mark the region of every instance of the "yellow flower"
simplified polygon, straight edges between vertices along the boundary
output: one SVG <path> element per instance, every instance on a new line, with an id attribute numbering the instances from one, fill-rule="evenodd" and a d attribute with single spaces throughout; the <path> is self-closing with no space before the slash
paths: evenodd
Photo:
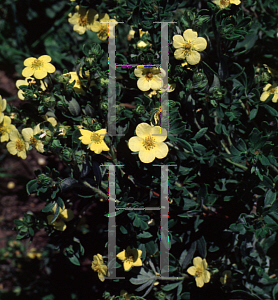
<path id="1" fill-rule="evenodd" d="M 19 90 L 18 93 L 18 98 L 21 100 L 25 100 L 24 94 L 23 90 L 20 89 L 20 86 L 24 85 L 27 86 L 29 85 L 30 87 L 32 84 L 36 84 L 36 82 L 34 78 L 32 77 L 26 77 L 25 80 L 17 80 L 16 82 L 16 86 Z M 40 87 L 44 92 L 46 89 L 47 84 L 42 81 L 40 81 Z M 34 96 L 35 97 L 36 97 L 35 93 Z"/>
<path id="2" fill-rule="evenodd" d="M 134 71 L 135 76 L 140 77 L 137 82 L 137 84 L 138 88 L 142 91 L 147 91 L 151 89 L 153 90 L 157 90 L 161 89 L 161 77 L 165 77 L 166 75 L 165 71 L 163 69 L 154 67 L 150 67 L 138 66 Z"/>
<path id="3" fill-rule="evenodd" d="M 47 55 L 42 55 L 44 56 L 41 56 L 37 59 L 33 57 L 32 57 L 25 59 L 24 64 L 25 68 L 23 69 L 22 74 L 24 77 L 28 77 L 33 76 L 37 79 L 42 79 L 46 77 L 48 72 L 49 73 L 54 73 L 56 69 L 55 68 L 51 63 L 50 65 L 51 57 Z"/>
<path id="4" fill-rule="evenodd" d="M 260 98 L 261 101 L 266 101 L 269 96 L 273 94 L 274 95 L 272 99 L 272 102 L 277 103 L 278 99 L 278 87 L 274 86 L 270 85 L 272 84 L 267 84 L 263 89 L 264 92 L 262 94 Z"/>
<path id="5" fill-rule="evenodd" d="M 199 52 L 205 50 L 207 46 L 207 41 L 203 38 L 198 36 L 197 32 L 196 32 L 191 29 L 186 29 L 188 30 L 184 31 L 183 36 L 179 35 L 175 35 L 173 38 L 173 47 L 177 49 L 174 53 L 174 57 L 178 60 L 181 60 L 186 59 L 187 62 L 192 65 L 195 65 L 199 63 L 201 58 Z"/>
<path id="6" fill-rule="evenodd" d="M 196 285 L 199 287 L 203 287 L 204 283 L 208 283 L 210 280 L 210 275 L 209 271 L 206 270 L 208 265 L 206 261 L 206 259 L 201 260 L 203 259 L 200 257 L 195 257 L 193 260 L 193 264 L 194 266 L 189 267 L 187 270 L 187 271 L 190 275 L 194 276 L 196 281 Z"/>
<path id="7" fill-rule="evenodd" d="M 91 30 L 95 32 L 97 32 L 97 36 L 101 41 L 105 41 L 108 38 L 109 34 L 109 23 L 107 22 L 115 22 L 116 24 L 114 25 L 118 25 L 115 19 L 110 19 L 109 15 L 105 13 L 100 15 L 100 21 L 95 21 L 93 25 Z M 112 39 L 114 36 L 113 34 Z"/>
<path id="8" fill-rule="evenodd" d="M 10 133 L 10 140 L 11 140 L 7 145 L 7 150 L 13 155 L 18 155 L 16 156 L 23 158 L 21 159 L 26 159 L 27 155 L 26 154 L 26 150 L 28 150 L 29 146 L 29 144 L 23 140 L 21 136 L 16 128 L 14 128 Z"/>
<path id="9" fill-rule="evenodd" d="M 34 258 L 41 259 L 42 253 L 37 251 L 36 248 L 31 248 L 27 253 L 27 257 L 28 257 L 32 259 L 36 259 Z"/>
<path id="10" fill-rule="evenodd" d="M 127 300 L 130 300 L 131 294 L 128 294 L 128 292 L 124 290 L 121 290 L 120 292 L 120 296 L 124 296 Z"/>
<path id="11" fill-rule="evenodd" d="M 4 116 L 3 120 L 0 124 L 0 133 L 1 137 L 0 138 L 0 142 L 5 142 L 9 141 L 9 133 L 16 127 L 13 125 L 11 125 L 11 121 L 10 117 L 6 116 Z"/>
<path id="12" fill-rule="evenodd" d="M 34 129 L 30 128 L 24 128 L 22 131 L 22 135 L 25 141 L 26 142 L 33 146 L 38 152 L 43 153 L 44 151 L 44 146 L 42 142 L 33 136 L 41 133 L 40 124 L 38 124 Z"/>
<path id="13" fill-rule="evenodd" d="M 82 83 L 80 79 L 79 80 L 79 76 L 82 78 L 83 78 L 82 76 L 81 69 L 78 76 L 76 72 L 70 72 L 63 75 L 65 76 L 69 76 L 70 78 L 69 83 L 73 83 L 71 82 L 75 81 L 75 83 L 73 87 L 74 91 L 79 94 L 84 94 L 84 90 L 82 88 Z M 85 73 L 86 77 L 89 78 L 90 73 L 89 73 L 88 69 Z M 90 86 L 96 85 L 94 81 L 91 81 Z"/>
<path id="14" fill-rule="evenodd" d="M 155 114 L 154 117 L 155 124 L 158 124 L 159 118 L 161 114 L 161 105 Z"/>
<path id="15" fill-rule="evenodd" d="M 48 122 L 54 127 L 56 127 L 57 123 L 56 119 L 53 117 L 49 117 L 45 115 L 43 118 L 44 120 Z"/>
<path id="16" fill-rule="evenodd" d="M 77 33 L 81 35 L 85 33 L 87 29 L 88 30 L 92 30 L 92 26 L 95 21 L 98 17 L 97 11 L 93 9 L 91 9 L 87 10 L 87 9 L 78 5 L 74 8 L 76 12 L 73 14 L 71 13 L 67 16 L 69 16 L 68 22 L 73 25 L 74 25 L 73 30 L 77 32 Z"/>
<path id="17" fill-rule="evenodd" d="M 242 2 L 239 0 L 212 0 L 212 2 L 220 7 L 220 9 L 222 9 L 226 8 L 231 4 L 239 5 Z"/>
<path id="18" fill-rule="evenodd" d="M 140 123 L 136 128 L 136 136 L 129 139 L 128 146 L 131 151 L 135 152 L 139 151 L 139 159 L 144 163 L 150 163 L 156 158 L 162 159 L 167 156 L 168 152 L 168 147 L 164 142 L 167 137 L 167 130 L 158 126 L 151 126 L 146 123 Z"/>
<path id="19" fill-rule="evenodd" d="M 7 102 L 6 101 L 4 98 L 3 100 L 0 94 L 0 123 L 3 121 L 4 115 L 3 111 L 5 111 Z"/>
<path id="20" fill-rule="evenodd" d="M 132 25 L 128 35 L 128 39 L 129 41 L 134 38 L 136 32 L 135 31 L 134 29 L 133 31 L 133 27 Z M 142 37 L 144 33 L 145 34 L 148 34 L 148 31 L 144 32 L 140 27 L 139 32 L 139 36 Z"/>
<path id="21" fill-rule="evenodd" d="M 60 206 L 59 209 L 59 214 L 56 220 L 52 223 L 51 222 L 54 216 L 54 214 L 56 210 L 57 205 L 56 203 L 52 210 L 53 214 L 47 216 L 47 218 L 48 224 L 53 226 L 55 230 L 63 231 L 65 230 L 67 226 L 66 226 L 65 222 L 71 221 L 74 217 L 74 214 L 72 210 L 70 209 L 65 209 L 65 207 L 64 206 L 62 210 Z"/>
<path id="22" fill-rule="evenodd" d="M 123 266 L 125 271 L 129 271 L 133 266 L 142 266 L 142 261 L 141 259 L 142 251 L 138 249 L 131 249 L 129 245 L 126 250 L 124 250 L 118 254 L 117 253 L 117 258 L 118 258 L 123 261 Z"/>
<path id="23" fill-rule="evenodd" d="M 140 48 L 145 48 L 148 44 L 141 40 L 137 42 L 137 47 Z"/>
<path id="24" fill-rule="evenodd" d="M 88 147 L 89 149 L 97 154 L 99 154 L 103 151 L 109 151 L 109 149 L 105 143 L 104 141 L 104 137 L 107 132 L 106 133 L 106 129 L 101 129 L 97 131 L 93 132 L 88 130 L 80 129 L 82 136 L 80 137 L 79 138 L 84 145 L 88 145 Z"/>
<path id="25" fill-rule="evenodd" d="M 222 276 L 220 279 L 221 284 L 225 285 L 232 286 L 232 272 L 229 270 L 227 270 L 223 272 L 222 274 L 223 278 Z"/>
<path id="26" fill-rule="evenodd" d="M 94 259 L 93 259 L 91 268 L 95 271 L 98 272 L 98 276 L 101 281 L 104 282 L 105 280 L 105 276 L 110 276 L 107 266 L 104 264 L 102 255 L 100 254 L 96 254 L 98 255 L 94 255 Z"/>

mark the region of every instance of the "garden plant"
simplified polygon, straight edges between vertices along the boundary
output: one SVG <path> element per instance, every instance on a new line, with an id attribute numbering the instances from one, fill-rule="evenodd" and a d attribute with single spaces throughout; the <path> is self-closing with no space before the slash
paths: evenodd
<path id="1" fill-rule="evenodd" d="M 37 152 L 47 160 L 55 157 L 58 166 L 48 165 L 35 169 L 23 192 L 36 199 L 43 209 L 28 211 L 14 221 L 15 239 L 9 238 L 0 252 L 0 299 L 81 299 L 179 300 L 184 299 L 278 299 L 278 196 L 278 2 L 274 0 L 76 0 L 48 0 L 27 1 L 2 0 L 0 4 L 0 69 L 10 74 L 17 88 L 17 96 L 0 95 L 0 135 L 2 157 L 27 160 L 30 153 Z M 38 233 L 45 233 L 45 243 L 39 249 L 31 246 Z M 10 280 L 10 289 L 4 288 Z"/>

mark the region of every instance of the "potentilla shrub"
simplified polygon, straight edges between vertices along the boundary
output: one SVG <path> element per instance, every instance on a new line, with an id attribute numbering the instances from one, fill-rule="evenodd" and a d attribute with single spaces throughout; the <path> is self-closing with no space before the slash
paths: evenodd
<path id="1" fill-rule="evenodd" d="M 89 283 L 92 294 L 84 298 L 80 290 L 75 291 L 78 299 L 200 299 L 275 299 L 278 289 L 276 253 L 277 246 L 276 235 L 278 227 L 277 182 L 278 178 L 277 71 L 277 14 L 278 4 L 274 1 L 144 1 L 132 0 L 110 1 L 61 1 L 50 9 L 59 27 L 42 36 L 42 48 L 21 60 L 21 78 L 17 81 L 18 97 L 23 101 L 17 106 L 10 105 L 2 96 L 0 100 L 0 126 L 1 140 L 10 154 L 26 159 L 32 149 L 46 156 L 56 156 L 64 166 L 63 176 L 54 168 L 47 167 L 35 171 L 34 177 L 26 186 L 28 194 L 35 194 L 45 205 L 41 213 L 27 212 L 22 219 L 15 220 L 18 239 L 32 239 L 38 230 L 45 230 L 56 252 L 64 254 L 72 264 L 84 268 L 94 284 Z"/>

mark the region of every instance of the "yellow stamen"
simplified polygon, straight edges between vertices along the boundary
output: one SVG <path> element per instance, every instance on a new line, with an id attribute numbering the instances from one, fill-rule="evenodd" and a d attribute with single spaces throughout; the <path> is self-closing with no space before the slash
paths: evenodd
<path id="1" fill-rule="evenodd" d="M 197 277 L 201 277 L 202 273 L 202 269 L 198 267 L 195 274 Z"/>
<path id="2" fill-rule="evenodd" d="M 87 17 L 85 16 L 80 16 L 79 19 L 79 25 L 81 26 L 85 26 L 89 23 Z"/>
<path id="3" fill-rule="evenodd" d="M 6 131 L 4 126 L 0 126 L 0 134 L 3 135 Z"/>
<path id="4" fill-rule="evenodd" d="M 36 70 L 41 68 L 43 66 L 43 62 L 41 60 L 37 59 L 36 58 L 32 64 L 32 68 L 31 66 L 32 69 L 36 69 Z"/>
<path id="5" fill-rule="evenodd" d="M 154 148 L 156 143 L 154 138 L 151 136 L 146 137 L 143 141 L 143 145 L 147 151 L 148 150 L 149 150 Z"/>
<path id="6" fill-rule="evenodd" d="M 15 144 L 16 149 L 19 151 L 23 151 L 24 147 L 24 143 L 21 139 L 17 139 L 16 143 Z"/>
<path id="7" fill-rule="evenodd" d="M 38 140 L 36 138 L 32 137 L 30 139 L 30 143 L 34 146 L 36 146 L 38 142 Z"/>
<path id="8" fill-rule="evenodd" d="M 98 133 L 92 133 L 91 136 L 92 143 L 93 142 L 97 144 L 101 143 L 102 141 L 102 139 Z"/>
<path id="9" fill-rule="evenodd" d="M 153 77 L 153 74 L 150 72 L 146 74 L 146 78 L 149 79 Z"/>

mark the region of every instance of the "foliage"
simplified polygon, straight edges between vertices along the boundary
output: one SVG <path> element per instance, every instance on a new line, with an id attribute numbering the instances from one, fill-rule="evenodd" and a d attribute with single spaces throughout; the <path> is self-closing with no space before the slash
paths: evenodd
<path id="1" fill-rule="evenodd" d="M 70 282 L 74 282 L 82 272 L 95 280 L 89 283 L 95 298 L 112 299 L 215 299 L 276 299 L 278 294 L 277 263 L 276 259 L 278 220 L 277 188 L 278 176 L 278 131 L 276 93 L 278 60 L 277 39 L 277 15 L 278 5 L 274 0 L 262 1 L 246 0 L 238 5 L 232 4 L 223 10 L 210 1 L 126 0 L 106 1 L 17 1 L 5 0 L 0 9 L 4 17 L 0 21 L 0 61 L 6 71 L 22 73 L 24 60 L 32 56 L 32 64 L 43 55 L 49 55 L 56 72 L 19 86 L 25 98 L 18 106 L 8 103 L 4 114 L 12 118 L 12 123 L 20 131 L 40 125 L 40 132 L 27 141 L 31 151 L 40 140 L 43 144 L 43 156 L 56 156 L 65 165 L 63 174 L 49 167 L 35 171 L 34 177 L 26 186 L 27 193 L 35 195 L 45 206 L 39 214 L 27 212 L 22 219 L 14 221 L 19 243 L 32 238 L 41 229 L 49 234 L 48 247 L 56 250 L 45 254 L 45 263 L 50 274 L 57 257 L 66 265 L 72 263 Z M 168 74 L 162 82 L 149 71 L 134 72 L 135 66 L 160 64 L 164 39 L 161 22 L 168 22 L 168 37 L 169 59 Z M 76 4 L 84 8 L 79 25 L 86 24 L 87 8 L 98 12 L 96 23 L 82 32 L 68 22 L 68 15 L 75 12 Z M 116 34 L 116 67 L 111 65 L 112 57 L 108 50 L 111 40 L 107 41 L 109 27 L 98 21 L 113 20 Z M 109 267 L 104 280 L 99 280 L 86 261 L 106 254 L 100 266 L 106 271 L 104 263 Z M 66 207 L 74 211 L 75 217 L 68 222 L 65 230 L 58 231 L 51 224 L 60 221 L 60 211 Z M 202 39 L 202 47 L 190 44 L 190 38 L 181 37 L 179 47 L 173 47 L 173 37 L 183 35 L 189 28 Z M 57 299 L 59 295 L 34 280 L 35 289 L 43 299 Z M 15 297 L 31 297 L 32 283 L 19 280 Z M 77 286 L 72 287 L 63 299 L 92 299 Z M 140 136 L 139 123 L 153 126 L 148 136 Z M 265 102 L 260 99 L 266 84 L 274 86 Z M 166 248 L 169 266 L 161 270 L 162 252 Z M 116 244 L 112 261 L 109 237 L 113 236 Z M 111 87 L 109 74 L 115 69 L 116 85 Z M 200 263 L 194 263 L 193 277 L 187 271 L 197 256 Z M 165 195 L 170 210 L 163 216 Z M 96 152 L 91 145 L 105 144 Z M 152 151 L 157 151 L 152 159 L 145 157 Z M 204 277 L 202 284 L 196 284 L 199 275 Z M 111 97 L 116 95 L 116 104 L 111 106 Z M 173 54 L 183 48 L 184 56 Z M 124 269 L 121 260 L 132 266 Z M 155 133 L 165 134 L 167 129 L 167 140 Z M 111 133 L 111 124 L 115 124 L 115 134 Z M 128 289 L 128 294 L 119 294 L 122 289 Z M 46 221 L 52 211 L 53 215 L 51 222 Z M 172 87 L 167 94 L 168 79 Z M 136 135 L 136 146 L 130 146 Z M 128 253 L 124 249 L 140 249 Z M 115 258 L 121 252 L 122 260 Z M 107 227 L 115 221 L 115 227 Z M 192 60 L 194 55 L 201 60 Z M 100 272 L 96 263 L 95 271 Z"/>

